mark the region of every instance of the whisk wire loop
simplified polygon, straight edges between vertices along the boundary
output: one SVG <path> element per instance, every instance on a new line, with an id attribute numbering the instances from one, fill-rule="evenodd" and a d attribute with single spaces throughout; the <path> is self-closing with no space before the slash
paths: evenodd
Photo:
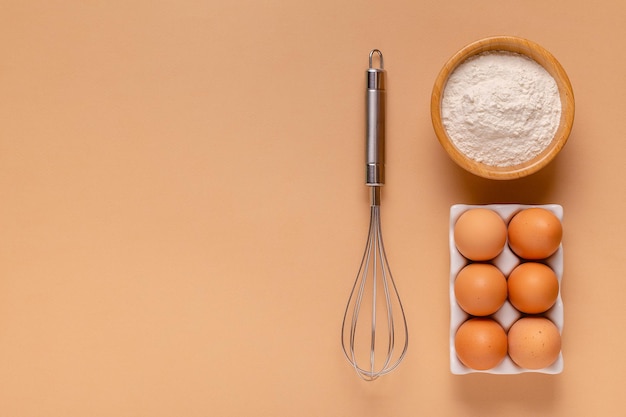
<path id="1" fill-rule="evenodd" d="M 390 372 L 398 366 L 405 356 L 408 345 L 408 332 L 404 310 L 392 275 L 386 255 L 383 241 L 380 216 L 380 206 L 372 203 L 369 229 L 367 242 L 362 261 L 345 310 L 342 328 L 342 345 L 345 356 L 362 379 L 371 381 Z M 370 309 L 368 330 L 369 336 L 369 355 L 367 365 L 361 365 L 357 356 L 357 333 L 363 328 L 358 325 L 360 315 L 370 297 L 366 297 L 367 289 L 371 289 L 371 304 L 366 305 Z M 403 345 L 399 355 L 396 349 L 397 336 L 395 328 L 398 324 L 403 328 L 402 337 Z M 377 328 L 380 324 L 379 319 L 386 321 L 387 338 L 380 339 L 377 335 Z M 379 299 L 378 294 L 379 288 L 382 292 L 384 304 L 383 311 L 379 312 Z M 377 358 L 381 354 L 385 355 L 383 361 Z M 372 190 L 372 194 L 378 194 L 379 190 Z M 400 323 L 395 323 L 398 318 Z"/>

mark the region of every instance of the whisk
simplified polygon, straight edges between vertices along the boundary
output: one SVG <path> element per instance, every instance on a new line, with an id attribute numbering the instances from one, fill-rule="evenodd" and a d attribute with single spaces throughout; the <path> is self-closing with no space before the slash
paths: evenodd
<path id="1" fill-rule="evenodd" d="M 382 238 L 380 211 L 381 189 L 384 183 L 385 103 L 385 73 L 382 53 L 375 49 L 370 52 L 367 74 L 366 172 L 366 184 L 370 189 L 370 222 L 367 242 L 359 270 L 346 306 L 342 326 L 342 345 L 345 356 L 362 379 L 372 381 L 394 370 L 405 357 L 408 346 L 408 330 L 404 310 L 390 270 Z M 379 56 L 379 68 L 374 68 L 373 63 L 374 54 Z"/>

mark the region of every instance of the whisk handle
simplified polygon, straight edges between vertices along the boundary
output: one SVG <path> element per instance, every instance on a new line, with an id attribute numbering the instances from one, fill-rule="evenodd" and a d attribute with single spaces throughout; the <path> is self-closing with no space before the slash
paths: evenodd
<path id="1" fill-rule="evenodd" d="M 385 79 L 385 71 L 383 68 L 383 58 L 382 53 L 375 49 L 370 52 L 369 61 L 369 67 L 366 72 L 367 76 L 366 111 L 367 120 L 366 123 L 366 185 L 371 186 L 380 186 L 384 184 L 385 180 L 384 163 L 385 165 L 385 112 L 386 102 Z M 378 53 L 380 65 L 378 69 L 373 67 L 373 55 Z"/>

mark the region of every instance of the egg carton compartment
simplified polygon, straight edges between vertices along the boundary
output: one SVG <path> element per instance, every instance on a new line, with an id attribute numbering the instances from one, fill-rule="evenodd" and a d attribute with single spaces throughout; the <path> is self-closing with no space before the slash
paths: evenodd
<path id="1" fill-rule="evenodd" d="M 457 249 L 454 238 L 454 225 L 461 214 L 472 208 L 485 208 L 493 210 L 501 216 L 507 225 L 513 216 L 523 209 L 534 207 L 538 207 L 551 211 L 562 223 L 563 217 L 563 207 L 555 204 L 543 205 L 503 204 L 481 205 L 469 205 L 458 204 L 451 206 L 449 230 L 450 260 L 449 294 L 451 311 L 450 320 L 450 369 L 453 374 L 460 375 L 471 373 L 509 374 L 518 374 L 528 372 L 532 372 L 548 374 L 557 374 L 562 372 L 563 366 L 562 351 L 556 361 L 548 367 L 540 369 L 528 369 L 520 367 L 507 355 L 499 365 L 489 370 L 477 370 L 467 367 L 458 359 L 455 348 L 455 335 L 460 325 L 471 317 L 457 303 L 454 290 L 454 284 L 456 277 L 460 270 L 470 263 Z M 539 315 L 550 319 L 556 326 L 561 334 L 563 329 L 563 305 L 561 295 L 561 284 L 563 272 L 563 249 L 561 244 L 555 253 L 548 258 L 542 261 L 555 272 L 559 285 L 559 291 L 555 304 L 546 312 Z M 508 239 L 502 252 L 490 262 L 501 270 L 503 274 L 507 277 L 514 268 L 523 261 L 509 248 Z M 513 323 L 525 315 L 513 307 L 507 299 L 502 307 L 495 313 L 489 317 L 497 321 L 507 332 Z"/>

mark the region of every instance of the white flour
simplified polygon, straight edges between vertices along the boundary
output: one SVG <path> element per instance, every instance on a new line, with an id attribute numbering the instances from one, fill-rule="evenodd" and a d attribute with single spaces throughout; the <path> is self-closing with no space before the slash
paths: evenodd
<path id="1" fill-rule="evenodd" d="M 449 78 L 443 93 L 441 106 L 442 122 L 451 140 L 459 150 L 471 159 L 493 166 L 511 166 L 530 160 L 544 150 L 552 140 L 558 127 L 561 113 L 561 106 L 558 88 L 554 79 L 545 69 L 533 60 L 519 54 L 498 51 L 482 53 L 465 61 L 455 69 Z"/>

